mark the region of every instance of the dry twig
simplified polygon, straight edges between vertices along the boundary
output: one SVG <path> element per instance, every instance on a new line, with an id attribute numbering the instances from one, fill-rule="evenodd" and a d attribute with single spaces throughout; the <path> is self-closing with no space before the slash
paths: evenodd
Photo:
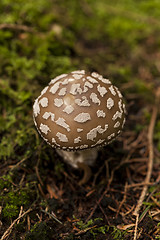
<path id="1" fill-rule="evenodd" d="M 105 212 L 99 202 L 98 205 L 104 216 L 106 220 L 108 225 L 110 225 L 109 219 L 108 218 L 106 214 L 105 213 Z"/>
<path id="2" fill-rule="evenodd" d="M 27 160 L 26 156 L 25 158 L 24 158 L 20 161 L 15 164 L 16 165 L 11 165 L 9 166 L 10 170 L 11 171 L 15 170 L 15 168 L 19 167 L 23 162 Z"/>
<path id="3" fill-rule="evenodd" d="M 42 187 L 44 185 L 41 178 L 39 173 L 38 166 L 35 166 L 35 169 L 36 175 Z"/>
<path id="4" fill-rule="evenodd" d="M 34 29 L 25 25 L 14 24 L 4 23 L 2 24 L 0 24 L 0 30 L 5 29 L 18 30 L 28 32 L 34 32 Z"/>
<path id="5" fill-rule="evenodd" d="M 39 168 L 40 158 L 39 156 L 38 159 L 36 166 L 35 165 L 35 169 L 36 175 L 42 187 L 44 185 L 40 176 L 38 166 Z"/>
<path id="6" fill-rule="evenodd" d="M 149 152 L 148 165 L 148 169 L 146 177 L 144 182 L 145 184 L 142 191 L 136 207 L 133 213 L 136 217 L 136 223 L 135 227 L 134 240 L 138 239 L 137 238 L 137 232 L 139 217 L 139 212 L 143 203 L 145 197 L 147 192 L 148 186 L 147 186 L 150 181 L 152 172 L 153 164 L 154 153 L 153 140 L 154 129 L 157 117 L 159 104 L 160 100 L 160 88 L 159 88 L 156 94 L 156 100 L 155 105 L 154 105 L 151 119 L 148 131 L 148 144 Z"/>
<path id="7" fill-rule="evenodd" d="M 127 190 L 127 186 L 128 186 L 127 182 L 126 182 L 124 190 L 124 195 L 122 200 L 120 204 L 119 205 L 116 215 L 116 219 L 117 218 L 120 211 L 122 207 L 126 200 Z"/>
<path id="8" fill-rule="evenodd" d="M 42 209 L 41 211 L 46 214 L 50 217 L 52 218 L 57 222 L 61 224 L 63 224 L 55 215 L 53 212 L 50 213 L 45 210 Z"/>
<path id="9" fill-rule="evenodd" d="M 107 186 L 105 190 L 102 194 L 98 201 L 96 203 L 90 214 L 86 220 L 85 223 L 89 221 L 93 215 L 97 208 L 101 202 L 104 196 L 106 195 L 110 188 L 110 186 L 113 180 L 115 171 L 119 169 L 124 163 L 124 161 L 122 161 L 121 163 L 114 168 L 113 169 L 111 172 L 110 178 L 109 178 Z"/>
<path id="10" fill-rule="evenodd" d="M 9 236 L 14 226 L 19 220 L 19 219 L 23 217 L 28 213 L 33 210 L 30 208 L 22 214 L 21 215 L 20 214 L 18 218 L 14 220 L 7 230 L 5 231 L 0 240 L 4 240 L 5 238 Z"/>

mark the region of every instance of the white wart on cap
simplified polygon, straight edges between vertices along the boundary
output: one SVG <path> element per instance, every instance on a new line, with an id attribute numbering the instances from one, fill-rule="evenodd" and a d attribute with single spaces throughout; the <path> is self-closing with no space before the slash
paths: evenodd
<path id="1" fill-rule="evenodd" d="M 33 115 L 35 124 L 39 132 L 46 142 L 53 147 L 65 150 L 74 150 L 88 149 L 97 146 L 103 146 L 108 144 L 111 142 L 120 134 L 125 122 L 125 107 L 121 93 L 109 80 L 94 72 L 90 74 L 86 73 L 83 69 L 78 71 L 75 71 L 68 74 L 63 74 L 50 81 L 49 85 L 43 89 L 40 96 L 35 101 L 33 108 Z"/>

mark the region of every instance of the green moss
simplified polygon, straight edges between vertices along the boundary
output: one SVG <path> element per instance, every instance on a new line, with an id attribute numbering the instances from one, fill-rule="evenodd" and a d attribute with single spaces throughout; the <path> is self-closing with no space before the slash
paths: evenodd
<path id="1" fill-rule="evenodd" d="M 53 232 L 53 229 L 49 226 L 48 226 L 46 222 L 42 222 L 40 223 L 36 223 L 33 227 L 29 233 L 28 232 L 25 238 L 25 240 L 38 240 L 36 239 L 43 240 L 50 240 L 52 237 L 51 236 Z"/>
<path id="2" fill-rule="evenodd" d="M 5 207 L 3 209 L 2 214 L 3 212 L 3 217 L 6 218 L 10 219 L 11 218 L 18 216 L 19 210 L 18 206 L 8 203 L 7 203 Z"/>
<path id="3" fill-rule="evenodd" d="M 7 190 L 10 186 L 11 188 L 12 182 L 12 180 L 10 175 L 8 174 L 9 175 L 5 175 L 1 177 L 0 178 L 0 192 L 4 191 L 2 190 L 6 188 Z"/>
<path id="4" fill-rule="evenodd" d="M 23 189 L 14 187 L 12 181 L 13 181 L 11 175 L 7 175 L 0 178 L 0 192 L 1 190 L 0 199 L 0 204 L 2 207 L 2 217 L 5 218 L 10 219 L 14 217 L 17 217 L 20 210 L 20 208 L 22 205 L 24 209 L 26 207 L 31 203 L 31 199 L 33 196 L 33 191 L 31 187 L 31 184 L 30 186 L 28 185 L 24 186 Z"/>
<path id="5" fill-rule="evenodd" d="M 13 190 L 9 192 L 5 194 L 5 193 L 0 197 L 0 201 L 3 207 L 2 208 L 2 214 L 4 218 L 9 218 L 16 217 L 18 214 L 21 206 L 25 207 L 28 203 L 29 205 L 29 191 L 19 190 L 18 192 L 14 192 Z"/>
<path id="6" fill-rule="evenodd" d="M 91 235 L 91 239 L 92 239 L 96 240 L 98 235 L 99 236 L 102 235 L 102 236 L 108 233 L 113 237 L 113 239 L 119 240 L 119 239 L 123 240 L 126 235 L 128 234 L 127 231 L 123 231 L 114 226 L 102 225 L 103 218 L 95 218 L 95 219 L 91 219 L 86 223 L 85 223 L 81 220 L 76 223 L 78 228 L 81 230 L 85 230 L 85 231 L 90 233 Z M 97 226 L 97 225 L 101 225 L 102 226 Z"/>

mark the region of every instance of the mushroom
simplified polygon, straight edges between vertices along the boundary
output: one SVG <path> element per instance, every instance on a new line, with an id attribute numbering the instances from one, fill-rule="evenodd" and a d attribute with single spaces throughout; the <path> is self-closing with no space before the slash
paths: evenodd
<path id="1" fill-rule="evenodd" d="M 35 101 L 33 107 L 33 119 L 38 131 L 44 140 L 53 147 L 57 149 L 57 151 L 64 159 L 66 161 L 75 168 L 78 168 L 79 164 L 83 163 L 90 166 L 94 164 L 99 148 L 112 142 L 121 132 L 125 122 L 125 105 L 121 94 L 117 87 L 116 87 L 107 79 L 95 72 L 90 74 L 85 72 L 84 70 L 77 70 L 79 71 L 74 71 L 68 74 L 63 74 L 51 80 L 48 86 L 43 89 L 40 96 Z"/>

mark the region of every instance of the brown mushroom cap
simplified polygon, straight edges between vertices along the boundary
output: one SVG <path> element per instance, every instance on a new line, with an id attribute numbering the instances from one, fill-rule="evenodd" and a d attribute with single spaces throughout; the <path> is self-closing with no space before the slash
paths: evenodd
<path id="1" fill-rule="evenodd" d="M 83 69 L 78 71 L 75 71 L 68 74 L 63 74 L 50 81 L 48 86 L 44 88 L 39 97 L 35 101 L 33 108 L 33 116 L 35 124 L 39 132 L 46 142 L 53 147 L 65 150 L 78 150 L 91 148 L 97 146 L 103 146 L 110 143 L 112 141 L 120 134 L 125 122 L 125 107 L 122 96 L 117 87 L 113 86 L 109 80 L 94 72 L 90 74 L 86 73 Z"/>

